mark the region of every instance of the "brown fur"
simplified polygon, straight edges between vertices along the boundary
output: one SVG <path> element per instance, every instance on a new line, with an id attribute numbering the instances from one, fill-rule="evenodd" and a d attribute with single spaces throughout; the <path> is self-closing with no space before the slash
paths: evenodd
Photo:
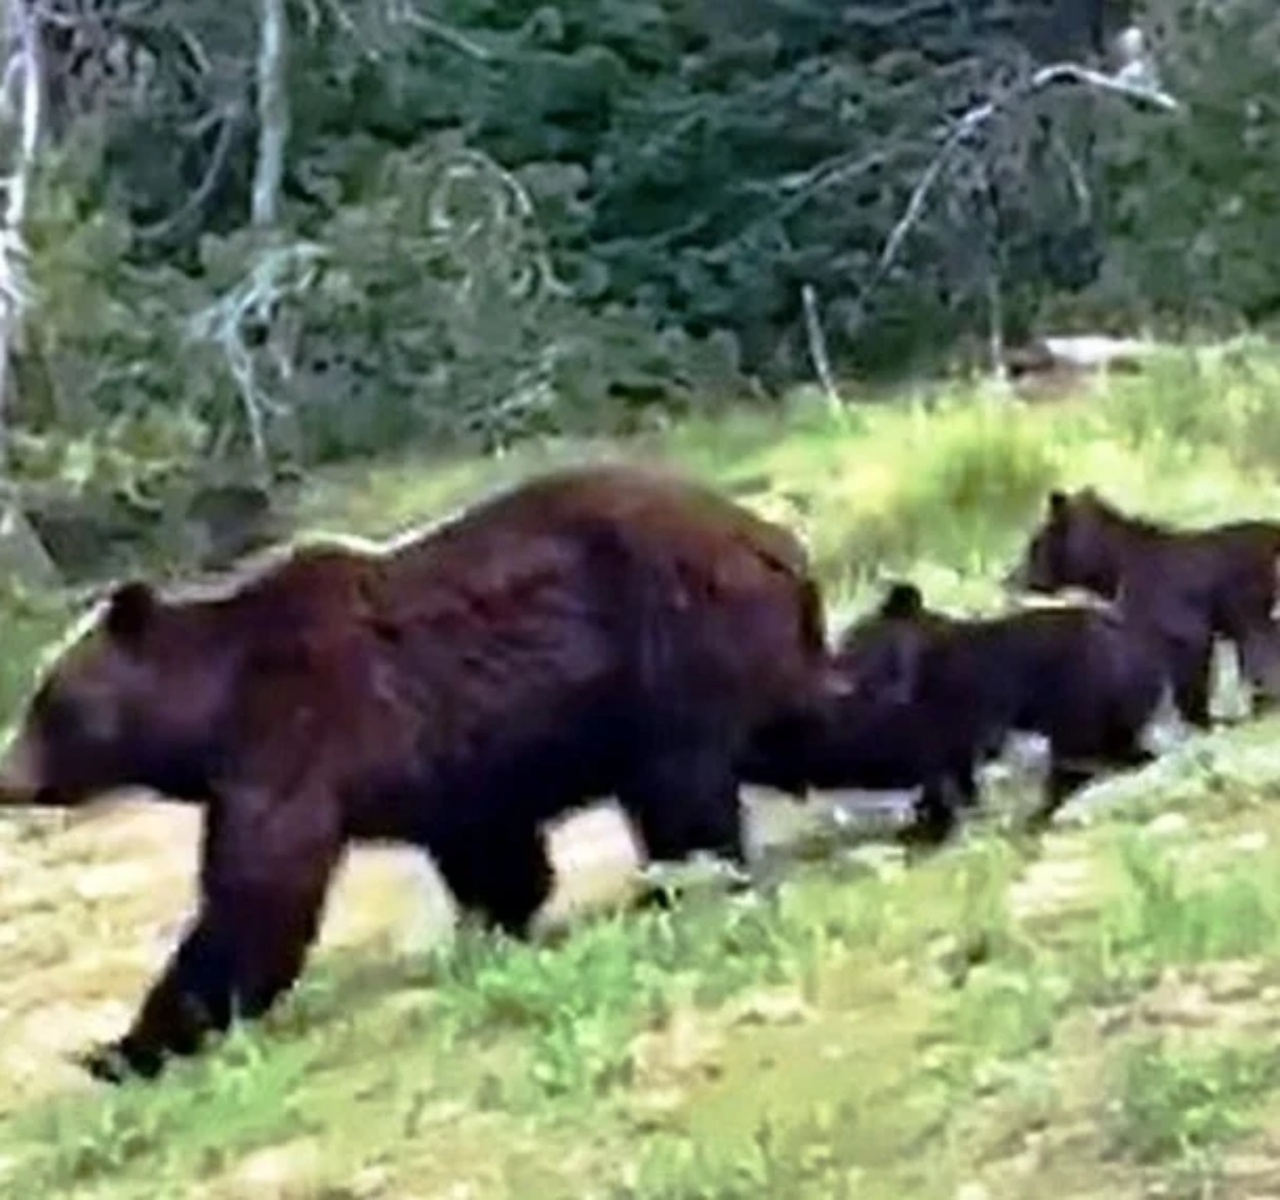
<path id="1" fill-rule="evenodd" d="M 928 742 L 929 754 L 922 761 L 935 770 L 941 763 L 960 786 L 951 794 L 973 799 L 972 785 L 963 784 L 979 763 L 1000 751 L 1011 732 L 1041 734 L 1050 741 L 1051 763 L 1044 799 L 1033 821 L 1043 825 L 1075 790 L 1099 773 L 1142 765 L 1153 757 L 1141 742 L 1164 697 L 1167 679 L 1158 645 L 1144 630 L 1124 621 L 1119 615 L 1086 606 L 1043 607 L 979 618 L 958 618 L 928 607 L 915 584 L 892 583 L 877 610 L 852 625 L 840 638 L 839 656 L 854 680 L 863 704 L 891 702 L 910 714 L 917 729 L 914 738 L 905 717 L 902 722 L 902 746 L 919 756 L 918 743 Z M 921 816 L 946 826 L 946 817 L 925 807 Z"/>
<path id="2" fill-rule="evenodd" d="M 396 839 L 429 849 L 459 903 L 520 936 L 553 888 L 541 824 L 577 805 L 615 793 L 653 858 L 678 858 L 701 849 L 744 860 L 736 762 L 753 731 L 812 706 L 824 684 L 825 620 L 803 547 L 792 535 L 695 483 L 634 467 L 598 466 L 557 471 L 479 504 L 458 519 L 380 554 L 335 546 L 301 548 L 219 597 L 166 601 L 136 582 L 117 589 L 98 625 L 57 660 L 39 688 L 0 774 L 0 794 L 15 802 L 76 805 L 107 789 L 140 785 L 207 805 L 199 915 L 124 1039 L 92 1065 L 98 1074 L 158 1071 L 165 1053 L 194 1051 L 200 1031 L 265 1012 L 301 972 L 341 850 L 352 839 Z"/>
<path id="3" fill-rule="evenodd" d="M 1121 512 L 1089 488 L 1073 493 L 1055 491 L 1050 495 L 1043 520 L 1032 536 L 1019 564 L 1008 579 L 1010 585 L 1044 593 L 1076 586 L 1118 603 L 1130 618 L 1148 625 L 1161 636 L 1174 677 L 1176 702 L 1185 719 L 1203 728 L 1209 724 L 1213 638 L 1222 637 L 1233 643 L 1257 710 L 1280 699 L 1280 633 L 1272 617 L 1277 591 L 1277 563 L 1280 558 L 1280 523 L 1261 520 L 1240 521 L 1201 529 L 1179 530 Z"/>

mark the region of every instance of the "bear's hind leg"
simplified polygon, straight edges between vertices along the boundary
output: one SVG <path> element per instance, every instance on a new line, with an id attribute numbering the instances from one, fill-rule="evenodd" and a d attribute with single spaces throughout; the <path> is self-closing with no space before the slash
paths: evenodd
<path id="1" fill-rule="evenodd" d="M 684 862 L 699 852 L 719 859 L 741 876 L 741 887 L 751 878 L 745 838 L 743 807 L 733 757 L 717 747 L 694 746 L 658 752 L 644 761 L 617 791 L 619 804 L 637 829 L 649 862 Z M 665 893 L 660 889 L 643 892 L 639 905 L 665 904 Z"/>
<path id="2" fill-rule="evenodd" d="M 1084 756 L 1069 755 L 1060 748 L 1054 747 L 1051 751 L 1049 771 L 1044 784 L 1041 802 L 1031 813 L 1026 823 L 1029 833 L 1040 833 L 1047 829 L 1060 808 L 1079 791 L 1092 782 L 1100 772 L 1100 766 Z"/>
<path id="3" fill-rule="evenodd" d="M 942 773 L 931 775 L 925 782 L 914 806 L 912 821 L 899 832 L 898 840 L 911 855 L 927 853 L 944 845 L 955 835 L 960 825 L 960 810 L 978 807 L 976 782 L 971 771 L 957 775 Z"/>
<path id="4" fill-rule="evenodd" d="M 428 846 L 446 885 L 461 908 L 478 913 L 488 924 L 519 940 L 529 938 L 533 921 L 555 889 L 555 875 L 543 832 L 535 825 L 507 825 L 480 829 L 471 825 L 431 839 Z"/>
<path id="5" fill-rule="evenodd" d="M 1170 663 L 1175 705 L 1179 713 L 1188 724 L 1199 730 L 1207 730 L 1212 727 L 1210 700 L 1212 689 L 1213 649 L 1212 638 L 1194 642 L 1178 641 L 1170 647 Z"/>
<path id="6" fill-rule="evenodd" d="M 1280 705 L 1280 632 L 1273 622 L 1268 621 L 1245 629 L 1237 637 L 1235 646 L 1240 675 L 1250 700 L 1252 716 L 1257 717 L 1274 712 Z"/>

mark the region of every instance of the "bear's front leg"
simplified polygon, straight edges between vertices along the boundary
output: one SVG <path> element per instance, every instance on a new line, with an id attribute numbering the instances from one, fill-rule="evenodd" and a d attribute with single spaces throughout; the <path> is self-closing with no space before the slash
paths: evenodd
<path id="1" fill-rule="evenodd" d="M 327 890 L 343 848 L 339 807 L 332 795 L 313 793 L 280 798 L 257 789 L 227 795 L 209 815 L 202 850 L 201 876 L 202 906 L 198 919 L 146 997 L 131 1028 L 121 1039 L 86 1056 L 84 1067 L 98 1079 L 118 1083 L 132 1075 L 154 1079 L 169 1057 L 195 1055 L 208 1033 L 226 1032 L 234 1018 L 253 1020 L 264 1015 L 298 978 L 320 925 Z"/>
<path id="2" fill-rule="evenodd" d="M 129 1032 L 118 1040 L 90 1051 L 80 1059 L 82 1065 L 95 1079 L 119 1084 L 132 1075 L 150 1080 L 161 1072 L 166 1055 L 194 1055 L 207 1032 L 224 1032 L 231 1024 L 232 990 L 229 958 L 206 913 L 202 913 L 192 924 L 156 982 L 152 985 Z"/>

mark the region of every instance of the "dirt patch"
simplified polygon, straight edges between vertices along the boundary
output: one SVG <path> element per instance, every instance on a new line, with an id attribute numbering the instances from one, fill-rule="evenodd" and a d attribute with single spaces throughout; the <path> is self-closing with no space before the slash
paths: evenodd
<path id="1" fill-rule="evenodd" d="M 1018 920 L 1052 913 L 1060 913 L 1088 899 L 1095 880 L 1093 863 L 1086 857 L 1042 858 L 1030 864 L 1024 874 L 1010 887 L 1009 896 L 1010 911 Z"/>
<path id="2" fill-rule="evenodd" d="M 68 1058 L 91 1043 L 120 1033 L 147 986 L 172 951 L 195 905 L 194 884 L 201 811 L 140 796 L 123 798 L 106 807 L 35 831 L 30 823 L 0 828 L 0 1085 L 0 1113 L 11 1111 L 50 1091 L 86 1085 L 84 1076 Z M 317 960 L 339 948 L 372 943 L 391 954 L 411 956 L 452 935 L 457 914 L 428 855 L 401 846 L 352 848 L 331 892 L 315 956 Z M 631 830 L 615 805 L 600 805 L 557 824 L 548 832 L 559 884 L 539 923 L 552 928 L 570 923 L 580 913 L 619 903 L 633 887 L 640 858 Z M 748 798 L 754 841 L 768 848 L 787 843 L 826 820 L 826 805 L 803 806 L 756 795 Z"/>
<path id="3" fill-rule="evenodd" d="M 88 1044 L 120 1033 L 144 990 L 172 950 L 194 905 L 194 880 L 201 813 L 197 810 L 141 798 L 128 800 L 45 833 L 0 831 L 0 1112 L 11 1111 L 50 1091 L 88 1085 L 82 1073 L 68 1058 Z M 429 857 L 407 848 L 362 847 L 351 850 L 332 891 L 316 953 L 318 959 L 339 948 L 380 940 L 394 953 L 414 954 L 452 931 L 456 914 Z M 603 808 L 579 815 L 552 831 L 551 843 L 560 881 L 546 918 L 558 923 L 621 894 L 638 861 L 633 840 L 617 810 Z"/>

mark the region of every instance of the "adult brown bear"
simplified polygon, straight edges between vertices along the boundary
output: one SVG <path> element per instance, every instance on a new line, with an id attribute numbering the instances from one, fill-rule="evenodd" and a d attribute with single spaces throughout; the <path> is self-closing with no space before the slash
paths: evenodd
<path id="1" fill-rule="evenodd" d="M 1149 625 L 1163 640 L 1174 679 L 1175 698 L 1182 716 L 1202 729 L 1209 726 L 1214 637 L 1221 637 L 1233 643 L 1256 713 L 1280 701 L 1280 634 L 1272 615 L 1276 604 L 1280 550 L 1280 523 L 1262 520 L 1239 521 L 1200 529 L 1180 530 L 1121 512 L 1090 487 L 1071 493 L 1056 489 L 1049 495 L 1043 520 L 1031 537 L 1020 561 L 1005 581 L 1011 586 L 1044 593 L 1076 587 L 1119 603 L 1129 617 Z"/>
<path id="2" fill-rule="evenodd" d="M 296 548 L 220 594 L 166 599 L 141 582 L 124 583 L 46 671 L 0 764 L 0 801 L 76 806 L 107 790 L 138 786 L 205 805 L 198 915 L 124 1038 L 89 1057 L 88 1068 L 102 1078 L 157 1074 L 167 1053 L 195 1053 L 203 1032 L 263 1014 L 296 981 L 316 933 L 331 876 L 347 842 L 368 839 L 405 841 L 428 849 L 460 904 L 519 937 L 554 885 L 540 825 L 574 806 L 614 793 L 655 859 L 679 858 L 701 849 L 744 860 L 736 760 L 753 730 L 808 706 L 826 684 L 824 616 L 803 548 L 793 536 L 705 488 L 657 471 L 613 464 L 554 471 L 481 503 L 450 522 L 386 548 L 333 545 Z"/>
<path id="3" fill-rule="evenodd" d="M 1100 773 L 1145 765 L 1156 757 L 1145 741 L 1171 686 L 1159 645 L 1146 629 L 1125 621 L 1116 613 L 1084 605 L 1034 608 L 986 617 L 961 618 L 928 608 L 917 586 L 901 581 L 890 584 L 878 608 L 852 625 L 839 639 L 839 658 L 855 685 L 854 698 L 900 706 L 903 715 L 900 749 L 913 751 L 923 740 L 930 753 L 919 761 L 935 774 L 941 765 L 956 783 L 1001 750 L 1011 732 L 1040 734 L 1050 742 L 1051 764 L 1043 801 L 1031 821 L 1042 827 L 1073 792 Z M 863 740 L 856 726 L 844 733 L 834 725 L 829 736 Z M 842 696 L 824 706 L 834 712 L 850 704 Z M 946 814 L 925 812 L 921 815 L 947 826 Z M 973 791 L 962 787 L 957 794 L 972 801 Z"/>

